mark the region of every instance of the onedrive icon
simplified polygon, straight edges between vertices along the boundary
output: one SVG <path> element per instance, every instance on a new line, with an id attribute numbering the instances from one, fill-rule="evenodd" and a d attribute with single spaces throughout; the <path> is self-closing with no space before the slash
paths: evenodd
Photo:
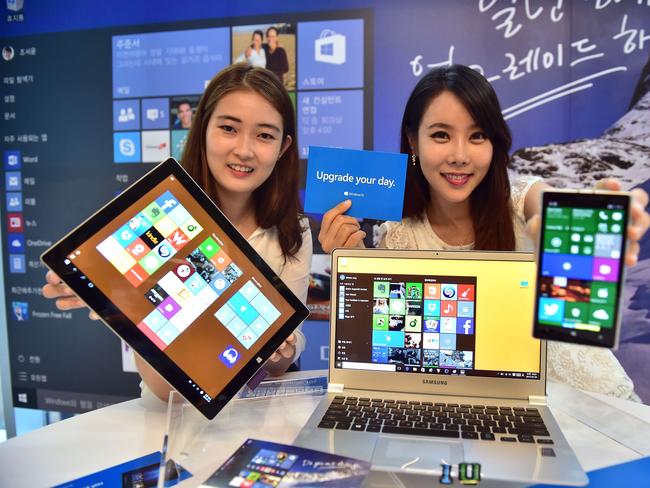
<path id="1" fill-rule="evenodd" d="M 315 40 L 315 61 L 324 63 L 340 65 L 346 63 L 346 36 L 337 33 L 329 29 L 325 29 L 321 33 L 319 38 Z"/>

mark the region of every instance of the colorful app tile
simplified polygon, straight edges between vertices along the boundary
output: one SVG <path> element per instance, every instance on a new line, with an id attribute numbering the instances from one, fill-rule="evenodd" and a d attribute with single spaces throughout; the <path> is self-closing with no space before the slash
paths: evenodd
<path id="1" fill-rule="evenodd" d="M 26 273 L 26 266 L 25 255 L 21 254 L 9 254 L 9 269 L 10 273 L 17 274 L 21 274 Z"/>
<path id="2" fill-rule="evenodd" d="M 380 314 L 384 315 L 388 314 L 389 310 L 389 300 L 388 300 L 384 298 L 375 298 L 373 301 L 373 314 Z"/>
<path id="3" fill-rule="evenodd" d="M 589 256 L 544 253 L 542 257 L 542 276 L 563 276 L 568 278 L 590 280 L 592 276 L 593 258 Z"/>
<path id="4" fill-rule="evenodd" d="M 466 334 L 464 335 L 474 334 L 474 320 L 471 318 L 458 317 L 457 322 L 457 328 L 456 333 L 459 334 Z"/>
<path id="5" fill-rule="evenodd" d="M 412 333 L 406 332 L 404 335 L 404 347 L 412 349 L 417 348 L 417 349 L 421 348 L 422 336 L 420 333 Z"/>
<path id="6" fill-rule="evenodd" d="M 169 295 L 157 308 L 168 321 L 177 313 L 178 313 L 181 308 L 175 300 Z"/>
<path id="7" fill-rule="evenodd" d="M 614 311 L 614 305 L 604 305 L 593 303 L 591 303 L 589 310 L 589 323 L 595 324 L 601 327 L 606 328 L 612 328 L 615 320 Z"/>
<path id="8" fill-rule="evenodd" d="M 423 332 L 440 332 L 440 317 L 435 317 L 425 316 L 423 322 Z"/>
<path id="9" fill-rule="evenodd" d="M 464 301 L 459 301 L 457 305 L 457 317 L 474 317 L 474 310 L 475 302 L 471 301 L 466 302 Z"/>
<path id="10" fill-rule="evenodd" d="M 198 294 L 196 298 L 207 307 L 211 305 L 220 295 L 211 287 L 206 285 Z M 198 273 L 192 276 L 199 276 Z"/>
<path id="11" fill-rule="evenodd" d="M 570 230 L 573 232 L 577 232 L 583 235 L 586 234 L 594 234 L 596 229 L 596 210 L 588 208 L 571 208 L 571 215 Z"/>
<path id="12" fill-rule="evenodd" d="M 178 306 L 184 307 L 188 306 L 190 301 L 195 297 L 185 286 L 174 295 L 171 297 L 180 305 Z"/>
<path id="13" fill-rule="evenodd" d="M 157 332 L 161 327 L 167 323 L 167 320 L 158 309 L 154 309 L 151 313 L 144 318 L 143 321 L 153 332 Z"/>
<path id="14" fill-rule="evenodd" d="M 406 282 L 406 291 L 407 295 L 406 298 L 412 300 L 422 300 L 423 296 L 423 287 L 422 283 Z"/>
<path id="15" fill-rule="evenodd" d="M 411 316 L 407 315 L 405 319 L 405 332 L 421 332 L 422 328 L 422 321 L 421 316 Z"/>
<path id="16" fill-rule="evenodd" d="M 545 222 L 546 230 L 567 231 L 570 229 L 571 215 L 571 209 L 559 207 L 547 207 L 546 211 Z"/>
<path id="17" fill-rule="evenodd" d="M 593 280 L 613 282 L 616 282 L 618 278 L 620 262 L 618 259 L 614 259 L 595 257 L 593 260 Z"/>
<path id="18" fill-rule="evenodd" d="M 389 304 L 389 313 L 392 315 L 406 315 L 406 305 L 404 299 L 390 299 Z"/>
<path id="19" fill-rule="evenodd" d="M 440 300 L 440 283 L 424 283 L 424 300 Z"/>
<path id="20" fill-rule="evenodd" d="M 162 195 L 155 200 L 155 202 L 165 214 L 169 215 L 168 214 L 178 206 L 180 205 L 178 200 L 170 191 L 166 191 Z"/>
<path id="21" fill-rule="evenodd" d="M 271 324 L 270 324 L 265 320 L 261 317 L 258 317 L 250 326 L 250 328 L 259 336 L 257 337 L 261 337 L 264 332 L 269 328 Z"/>
<path id="22" fill-rule="evenodd" d="M 9 171 L 5 173 L 5 188 L 7 192 L 14 191 L 21 191 L 22 187 L 22 175 L 20 171 Z"/>
<path id="23" fill-rule="evenodd" d="M 216 292 L 220 294 L 224 292 L 230 285 L 230 282 L 220 273 L 216 273 L 212 278 L 209 284 Z"/>
<path id="24" fill-rule="evenodd" d="M 407 315 L 421 315 L 422 313 L 422 301 L 420 300 L 408 300 L 407 298 L 406 303 L 406 311 Z"/>
<path id="25" fill-rule="evenodd" d="M 145 298 L 147 298 L 152 304 L 156 306 L 163 302 L 168 296 L 167 292 L 158 284 L 156 284 L 145 294 Z"/>
<path id="26" fill-rule="evenodd" d="M 142 114 L 141 123 L 143 129 L 163 129 L 169 127 L 169 98 L 146 98 L 142 100 Z"/>
<path id="27" fill-rule="evenodd" d="M 24 219 L 22 213 L 7 213 L 7 228 L 9 232 L 19 233 L 24 232 Z"/>
<path id="28" fill-rule="evenodd" d="M 121 274 L 125 273 L 136 264 L 136 260 L 125 250 L 115 238 L 115 237 L 111 235 L 99 244 L 96 248 Z"/>
<path id="29" fill-rule="evenodd" d="M 406 288 L 405 283 L 391 283 L 390 286 L 390 298 L 403 299 L 407 298 L 406 297 Z"/>
<path id="30" fill-rule="evenodd" d="M 182 159 L 182 155 L 187 141 L 189 130 L 172 130 L 171 135 L 172 143 L 172 157 L 179 161 Z"/>
<path id="31" fill-rule="evenodd" d="M 570 322 L 587 323 L 589 316 L 589 303 L 583 302 L 573 302 L 565 301 L 564 318 L 566 322 Z"/>
<path id="32" fill-rule="evenodd" d="M 130 282 L 133 287 L 139 287 L 149 275 L 137 262 L 133 267 L 131 267 L 125 274 L 124 272 L 124 277 Z"/>
<path id="33" fill-rule="evenodd" d="M 431 316 L 440 316 L 440 300 L 436 300 L 424 299 L 424 314 Z"/>
<path id="34" fill-rule="evenodd" d="M 6 171 L 17 170 L 21 169 L 22 163 L 22 156 L 20 150 L 12 150 L 4 152 L 4 168 Z"/>
<path id="35" fill-rule="evenodd" d="M 183 282 L 190 278 L 190 276 L 196 272 L 194 267 L 191 262 L 187 261 L 179 264 L 173 269 L 173 273 Z"/>
<path id="36" fill-rule="evenodd" d="M 152 250 L 157 253 L 161 260 L 164 262 L 168 261 L 172 256 L 176 254 L 176 250 L 166 239 L 157 246 Z"/>
<path id="37" fill-rule="evenodd" d="M 474 301 L 475 285 L 463 284 L 458 284 L 458 301 Z"/>
<path id="38" fill-rule="evenodd" d="M 192 217 L 187 210 L 179 203 L 177 206 L 167 213 L 168 217 L 179 227 Z"/>
<path id="39" fill-rule="evenodd" d="M 8 248 L 10 253 L 25 253 L 25 241 L 24 234 L 20 233 L 8 233 Z"/>
<path id="40" fill-rule="evenodd" d="M 141 235 L 140 237 L 145 244 L 150 248 L 153 249 L 157 246 L 164 240 L 164 236 L 154 227 L 152 226 Z"/>
<path id="41" fill-rule="evenodd" d="M 158 222 L 154 224 L 153 228 L 157 230 L 164 239 L 171 235 L 174 231 L 178 229 L 177 225 L 175 223 L 172 219 L 167 216 L 163 216 Z"/>
<path id="42" fill-rule="evenodd" d="M 456 333 L 457 327 L 457 321 L 456 317 L 441 317 L 440 328 L 440 333 Z"/>
<path id="43" fill-rule="evenodd" d="M 249 327 L 237 337 L 240 343 L 248 350 L 255 342 L 258 338 L 257 334 Z"/>
<path id="44" fill-rule="evenodd" d="M 232 262 L 231 258 L 227 255 L 223 249 L 220 249 L 210 260 L 218 271 L 222 271 Z"/>
<path id="45" fill-rule="evenodd" d="M 11 305 L 11 309 L 13 318 L 17 321 L 26 321 L 30 318 L 29 309 L 29 303 L 22 301 L 12 301 Z"/>
<path id="46" fill-rule="evenodd" d="M 440 350 L 431 348 L 433 349 L 424 349 L 423 354 L 422 363 L 423 367 L 439 367 Z"/>
<path id="47" fill-rule="evenodd" d="M 423 333 L 423 349 L 440 349 L 440 333 Z"/>
<path id="48" fill-rule="evenodd" d="M 373 286 L 373 297 L 378 298 L 389 298 L 390 294 L 390 283 L 383 281 L 374 281 Z"/>
<path id="49" fill-rule="evenodd" d="M 191 240 L 200 233 L 203 229 L 194 218 L 190 218 L 180 227 L 184 234 Z"/>
<path id="50" fill-rule="evenodd" d="M 240 354 L 234 346 L 230 345 L 219 355 L 219 359 L 220 359 L 224 365 L 230 368 L 239 360 Z"/>
<path id="51" fill-rule="evenodd" d="M 244 323 L 242 319 L 236 316 L 226 324 L 226 329 L 235 337 L 237 337 L 245 331 L 249 326 L 245 323 Z"/>
<path id="52" fill-rule="evenodd" d="M 140 266 L 150 275 L 156 272 L 164 263 L 160 258 L 156 252 L 152 250 L 143 258 L 139 262 Z"/>
<path id="53" fill-rule="evenodd" d="M 156 202 L 153 202 L 145 208 L 142 212 L 142 216 L 143 215 L 154 225 L 167 215 L 165 213 Z"/>
<path id="54" fill-rule="evenodd" d="M 564 307 L 565 301 L 563 300 L 548 298 L 542 297 L 544 298 L 540 298 L 538 316 L 539 321 L 544 322 L 549 322 L 559 324 L 561 324 L 564 316 Z"/>
<path id="55" fill-rule="evenodd" d="M 547 230 L 544 237 L 544 244 L 543 251 L 549 253 L 556 253 L 567 254 L 569 251 L 569 240 L 570 240 L 568 231 L 555 231 Z"/>
<path id="56" fill-rule="evenodd" d="M 280 316 L 280 313 L 277 309 L 268 299 L 264 294 L 260 292 L 251 300 L 251 304 L 256 310 L 269 324 L 273 324 Z"/>
<path id="57" fill-rule="evenodd" d="M 222 324 L 226 325 L 236 317 L 236 313 L 235 313 L 228 303 L 225 303 L 214 315 Z"/>
<path id="58" fill-rule="evenodd" d="M 594 256 L 599 257 L 614 259 L 620 259 L 621 255 L 623 235 L 621 234 L 597 234 L 595 240 L 595 249 Z"/>
<path id="59" fill-rule="evenodd" d="M 473 368 L 473 351 L 441 350 L 440 351 L 440 366 L 444 368 L 463 369 L 469 369 Z"/>
<path id="60" fill-rule="evenodd" d="M 399 316 L 390 316 L 388 330 L 393 331 L 403 331 L 405 328 L 405 316 L 401 316 L 397 315 Z"/>
<path id="61" fill-rule="evenodd" d="M 457 301 L 451 301 L 443 300 L 441 303 L 441 308 L 440 312 L 441 316 L 446 317 L 455 317 L 457 314 Z"/>
<path id="62" fill-rule="evenodd" d="M 18 192 L 6 192 L 6 210 L 10 212 L 23 212 L 23 202 L 22 193 Z"/>
<path id="63" fill-rule="evenodd" d="M 420 364 L 421 353 L 421 349 L 414 348 L 394 347 L 388 347 L 388 362 L 396 364 L 419 366 Z"/>
<path id="64" fill-rule="evenodd" d="M 390 331 L 373 331 L 372 336 L 372 342 L 373 346 L 397 347 L 404 348 L 404 332 Z"/>
<path id="65" fill-rule="evenodd" d="M 375 314 L 374 316 L 373 314 L 373 330 L 388 331 L 386 330 L 389 330 L 388 324 L 389 326 L 389 320 L 388 315 L 379 315 Z"/>
<path id="66" fill-rule="evenodd" d="M 255 308 L 240 294 L 242 293 L 236 292 L 228 301 L 228 303 L 239 317 L 249 326 L 259 315 Z"/>
<path id="67" fill-rule="evenodd" d="M 133 163 L 142 161 L 141 160 L 140 132 L 118 132 L 113 134 L 114 138 L 114 157 L 113 159 L 115 163 Z"/>
<path id="68" fill-rule="evenodd" d="M 591 302 L 599 304 L 614 304 L 616 297 L 616 292 L 617 288 L 615 283 L 594 281 L 591 285 L 591 297 L 590 295 Z"/>
<path id="69" fill-rule="evenodd" d="M 142 142 L 142 162 L 148 162 L 157 163 L 169 158 L 171 154 L 170 141 L 170 130 L 151 130 L 141 132 Z"/>
<path id="70" fill-rule="evenodd" d="M 129 248 L 136 240 L 141 243 L 143 242 L 138 239 L 138 235 L 126 225 L 117 230 L 113 235 L 123 248 Z M 147 253 L 149 250 L 147 248 Z"/>
<path id="71" fill-rule="evenodd" d="M 136 236 L 140 236 L 144 234 L 147 230 L 151 228 L 152 224 L 141 212 L 139 214 L 132 218 L 127 224 L 128 229 L 135 233 Z"/>
<path id="72" fill-rule="evenodd" d="M 222 273 L 225 279 L 231 283 L 234 283 L 238 278 L 242 276 L 243 273 L 239 267 L 233 262 L 224 269 Z"/>
<path id="73" fill-rule="evenodd" d="M 442 284 L 441 289 L 441 300 L 457 300 L 457 284 Z"/>
<path id="74" fill-rule="evenodd" d="M 210 236 L 199 245 L 199 248 L 204 255 L 209 259 L 213 257 L 221 248 L 214 239 Z"/>
<path id="75" fill-rule="evenodd" d="M 388 362 L 388 348 L 380 346 L 372 346 L 371 361 L 374 363 L 380 363 L 384 364 Z"/>
<path id="76" fill-rule="evenodd" d="M 193 273 L 184 283 L 185 287 L 194 295 L 197 295 L 208 285 L 198 273 Z"/>
<path id="77" fill-rule="evenodd" d="M 172 323 L 168 322 L 158 330 L 157 334 L 160 339 L 168 346 L 180 335 L 180 332 Z"/>
<path id="78" fill-rule="evenodd" d="M 167 240 L 177 251 L 183 248 L 190 240 L 180 229 L 177 229 L 171 233 L 167 238 Z"/>
<path id="79" fill-rule="evenodd" d="M 441 333 L 440 336 L 440 349 L 446 349 L 451 350 L 456 349 L 456 334 L 451 334 Z"/>
<path id="80" fill-rule="evenodd" d="M 118 131 L 140 129 L 140 107 L 139 100 L 135 99 L 130 100 L 113 100 L 113 130 Z"/>

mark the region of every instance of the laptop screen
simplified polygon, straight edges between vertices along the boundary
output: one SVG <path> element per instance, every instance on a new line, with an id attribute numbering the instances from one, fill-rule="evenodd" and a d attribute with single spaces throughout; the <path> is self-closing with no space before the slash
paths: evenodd
<path id="1" fill-rule="evenodd" d="M 406 257 L 338 256 L 336 266 L 336 296 L 333 309 L 335 329 L 335 368 L 412 373 L 520 378 L 530 380 L 540 379 L 541 343 L 532 336 L 534 297 L 535 264 L 527 253 L 521 260 L 433 259 Z"/>

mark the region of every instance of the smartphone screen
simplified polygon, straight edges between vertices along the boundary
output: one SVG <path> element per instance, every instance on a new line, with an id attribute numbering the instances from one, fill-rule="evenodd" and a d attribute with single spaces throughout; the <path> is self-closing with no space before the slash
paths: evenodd
<path id="1" fill-rule="evenodd" d="M 545 191 L 542 198 L 542 216 L 538 255 L 538 272 L 536 288 L 536 305 L 534 325 L 534 336 L 538 338 L 606 347 L 615 347 L 618 341 L 620 305 L 624 272 L 624 260 L 630 198 L 629 194 L 622 192 Z"/>

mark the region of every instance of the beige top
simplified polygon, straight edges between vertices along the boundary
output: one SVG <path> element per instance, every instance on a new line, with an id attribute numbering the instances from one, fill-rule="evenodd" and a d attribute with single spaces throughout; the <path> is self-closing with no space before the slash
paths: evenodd
<path id="1" fill-rule="evenodd" d="M 547 379 L 564 383 L 576 388 L 610 395 L 628 400 L 641 401 L 634 392 L 634 384 L 610 349 L 547 341 Z M 446 243 L 434 232 L 425 214 L 421 219 L 407 218 L 400 222 L 386 222 L 380 226 L 379 237 L 379 247 L 394 249 L 472 250 L 474 245 L 453 246 Z M 524 203 L 526 193 L 534 183 L 541 180 L 536 177 L 523 177 L 512 183 L 512 200 L 514 212 L 516 251 L 534 251 L 533 241 L 527 236 L 525 228 Z"/>

